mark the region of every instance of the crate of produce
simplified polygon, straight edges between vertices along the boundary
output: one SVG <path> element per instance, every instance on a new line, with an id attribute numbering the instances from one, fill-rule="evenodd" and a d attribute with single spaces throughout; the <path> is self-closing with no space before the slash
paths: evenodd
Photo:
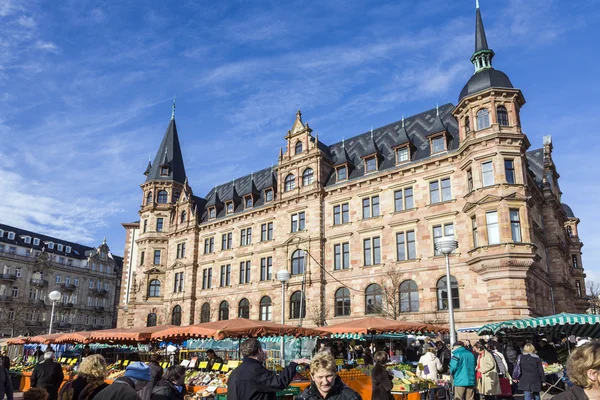
<path id="1" fill-rule="evenodd" d="M 300 388 L 295 386 L 290 386 L 285 389 L 276 393 L 277 398 L 278 397 L 291 396 L 295 396 L 300 394 Z"/>

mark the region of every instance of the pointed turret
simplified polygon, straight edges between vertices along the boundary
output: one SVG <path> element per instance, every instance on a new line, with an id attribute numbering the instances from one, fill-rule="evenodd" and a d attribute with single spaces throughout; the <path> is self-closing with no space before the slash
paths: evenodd
<path id="1" fill-rule="evenodd" d="M 495 54 L 493 50 L 489 49 L 485 32 L 482 19 L 478 1 L 476 2 L 476 21 L 475 44 L 475 51 L 471 58 L 471 62 L 474 64 L 476 73 L 483 69 L 492 68 L 492 59 Z"/>
<path id="2" fill-rule="evenodd" d="M 150 168 L 147 177 L 147 181 L 156 180 L 162 180 L 173 181 L 184 184 L 186 176 L 185 169 L 181 150 L 173 111 L 172 117 L 156 155 L 153 163 L 149 164 Z"/>
<path id="3" fill-rule="evenodd" d="M 144 173 L 144 175 L 148 176 L 151 170 L 152 165 L 151 163 L 151 159 L 149 158 L 147 167 Z"/>

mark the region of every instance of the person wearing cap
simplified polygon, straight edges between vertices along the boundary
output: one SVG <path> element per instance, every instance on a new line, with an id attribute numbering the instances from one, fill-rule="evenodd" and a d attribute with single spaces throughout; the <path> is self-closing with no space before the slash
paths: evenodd
<path id="1" fill-rule="evenodd" d="M 31 387 L 37 387 L 45 389 L 48 393 L 48 400 L 56 400 L 58 395 L 58 391 L 63 381 L 64 377 L 61 365 L 54 361 L 55 352 L 51 351 L 44 352 L 44 361 L 37 364 L 33 371 L 30 379 Z"/>
<path id="2" fill-rule="evenodd" d="M 138 394 L 148 383 L 152 378 L 149 366 L 142 362 L 132 362 L 126 369 L 124 376 L 116 379 L 113 383 L 98 393 L 92 400 L 141 400 L 141 398 Z"/>

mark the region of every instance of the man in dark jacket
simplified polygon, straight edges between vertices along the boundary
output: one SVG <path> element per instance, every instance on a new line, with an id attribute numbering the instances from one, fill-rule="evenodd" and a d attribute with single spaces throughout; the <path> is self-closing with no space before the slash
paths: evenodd
<path id="1" fill-rule="evenodd" d="M 30 380 L 31 384 L 31 387 L 37 387 L 45 389 L 48 393 L 48 400 L 57 400 L 58 391 L 63 381 L 64 377 L 61 365 L 53 360 L 55 353 L 52 351 L 48 351 L 44 353 L 44 361 L 36 365 L 34 369 Z"/>
<path id="2" fill-rule="evenodd" d="M 438 341 L 437 343 L 436 341 L 437 354 L 436 354 L 440 361 L 441 361 L 443 368 L 441 372 L 443 373 L 447 373 L 448 372 L 450 360 L 452 356 L 450 351 L 444 342 L 440 341 Z"/>
<path id="3" fill-rule="evenodd" d="M 556 349 L 553 344 L 548 342 L 549 341 L 545 338 L 540 341 L 540 348 L 538 352 L 539 357 L 544 361 L 549 364 L 553 364 L 558 363 L 558 353 Z"/>
<path id="4" fill-rule="evenodd" d="M 263 364 L 266 360 L 267 356 L 258 340 L 253 337 L 244 341 L 240 346 L 240 350 L 243 357 L 243 361 L 232 373 L 228 381 L 228 387 L 227 400 L 276 400 L 276 392 L 286 388 L 292 380 L 296 373 L 296 368 L 299 363 L 308 364 L 310 360 L 304 359 L 293 360 L 280 374 L 269 370 Z"/>
<path id="5" fill-rule="evenodd" d="M 184 383 L 186 371 L 185 366 L 177 365 L 167 368 L 161 381 L 160 380 L 154 389 L 153 389 L 151 397 L 152 400 L 184 400 L 186 393 L 186 388 Z"/>
<path id="6" fill-rule="evenodd" d="M 145 364 L 141 362 L 132 362 L 126 369 L 124 376 L 116 379 L 113 383 L 98 393 L 92 400 L 139 400 L 141 399 L 138 393 L 140 391 L 146 386 L 151 379 L 150 368 Z"/>
<path id="7" fill-rule="evenodd" d="M 0 365 L 0 399 L 4 399 L 5 394 L 6 396 L 7 400 L 13 400 L 13 390 L 11 378 L 7 369 Z"/>
<path id="8" fill-rule="evenodd" d="M 10 359 L 7 355 L 7 352 L 5 351 L 2 352 L 1 360 L 1 364 L 8 370 L 10 370 Z"/>

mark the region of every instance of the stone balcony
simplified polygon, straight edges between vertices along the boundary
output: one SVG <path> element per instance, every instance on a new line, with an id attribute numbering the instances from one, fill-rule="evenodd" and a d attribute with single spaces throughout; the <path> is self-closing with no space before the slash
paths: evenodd
<path id="1" fill-rule="evenodd" d="M 3 295 L 0 295 L 0 303 L 8 303 L 13 301 L 15 299 L 11 296 Z"/>
<path id="2" fill-rule="evenodd" d="M 74 306 L 74 304 L 72 303 L 66 303 L 62 302 L 58 304 L 63 308 L 73 308 Z"/>
<path id="3" fill-rule="evenodd" d="M 31 279 L 30 280 L 30 284 L 33 286 L 43 287 L 48 286 L 48 281 L 43 279 L 37 279 L 33 278 Z"/>
<path id="4" fill-rule="evenodd" d="M 0 281 L 4 281 L 13 282 L 17 280 L 17 276 L 13 274 L 9 274 L 3 273 L 1 274 L 0 275 Z"/>
<path id="5" fill-rule="evenodd" d="M 62 289 L 66 291 L 72 291 L 76 290 L 76 286 L 74 284 L 70 283 L 62 283 L 61 286 Z"/>
<path id="6" fill-rule="evenodd" d="M 105 307 L 103 306 L 94 306 L 94 310 L 97 311 L 105 311 Z"/>
<path id="7" fill-rule="evenodd" d="M 32 305 L 45 306 L 45 302 L 44 299 L 30 299 L 29 298 L 28 303 Z"/>

